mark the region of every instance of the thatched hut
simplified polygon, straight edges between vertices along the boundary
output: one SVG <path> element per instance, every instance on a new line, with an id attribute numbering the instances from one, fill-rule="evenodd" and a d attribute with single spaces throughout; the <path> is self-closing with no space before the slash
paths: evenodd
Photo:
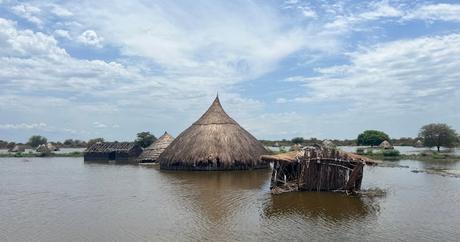
<path id="1" fill-rule="evenodd" d="M 143 150 L 143 151 L 140 156 L 139 155 L 138 161 L 142 163 L 147 163 L 156 162 L 161 153 L 169 146 L 174 139 L 171 135 L 166 132 L 149 146 Z"/>
<path id="2" fill-rule="evenodd" d="M 16 145 L 11 149 L 8 151 L 12 152 L 25 152 L 25 146 L 23 145 Z"/>
<path id="3" fill-rule="evenodd" d="M 278 193 L 292 191 L 355 191 L 360 189 L 363 176 L 363 166 L 366 164 L 375 164 L 376 162 L 361 156 L 321 145 L 316 145 L 303 148 L 301 151 L 297 151 L 276 155 L 266 155 L 262 156 L 262 160 L 274 163 L 273 171 L 271 181 L 271 189 L 272 193 Z"/>
<path id="4" fill-rule="evenodd" d="M 181 133 L 165 150 L 159 157 L 160 168 L 174 170 L 243 170 L 261 168 L 268 168 L 268 164 L 260 160 L 260 156 L 269 153 L 262 144 L 253 136 L 239 125 L 237 122 L 227 115 L 221 105 L 218 96 L 214 101 L 207 111 L 191 126 Z"/>
<path id="5" fill-rule="evenodd" d="M 40 153 L 40 155 L 44 155 L 43 156 L 51 154 L 52 151 L 48 148 L 47 144 L 42 144 L 38 146 L 36 150 L 36 152 Z"/>
<path id="6" fill-rule="evenodd" d="M 122 163 L 127 162 L 135 162 L 138 157 L 142 152 L 142 148 L 138 145 L 132 142 L 99 142 L 94 144 L 87 148 L 84 152 L 84 161 L 103 162 L 113 161 Z"/>
<path id="7" fill-rule="evenodd" d="M 379 146 L 380 148 L 385 149 L 393 149 L 393 146 L 386 140 L 384 140 Z"/>
<path id="8" fill-rule="evenodd" d="M 59 148 L 56 146 L 50 143 L 47 143 L 47 148 L 51 151 L 59 151 Z"/>
<path id="9" fill-rule="evenodd" d="M 424 147 L 424 145 L 422 141 L 421 140 L 417 140 L 415 143 L 414 147 L 418 147 L 419 148 Z"/>

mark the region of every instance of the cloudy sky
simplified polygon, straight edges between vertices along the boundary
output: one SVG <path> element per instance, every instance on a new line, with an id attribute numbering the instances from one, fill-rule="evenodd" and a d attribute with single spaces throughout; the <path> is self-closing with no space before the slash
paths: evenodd
<path id="1" fill-rule="evenodd" d="M 0 0 L 0 140 L 24 141 L 33 134 L 40 134 L 57 141 L 72 138 L 87 139 L 101 136 L 109 140 L 132 140 L 137 132 L 150 131 L 158 136 L 166 130 L 176 136 L 204 112 L 218 92 L 224 107 L 242 126 L 261 139 L 289 139 L 295 136 L 326 138 L 354 138 L 365 129 L 380 129 L 394 137 L 415 136 L 422 125 L 432 122 L 445 122 L 460 131 L 460 3 L 456 1 L 354 1 L 303 1 L 299 0 L 277 1 L 218 1 L 214 0 L 154 1 L 18 1 Z"/>

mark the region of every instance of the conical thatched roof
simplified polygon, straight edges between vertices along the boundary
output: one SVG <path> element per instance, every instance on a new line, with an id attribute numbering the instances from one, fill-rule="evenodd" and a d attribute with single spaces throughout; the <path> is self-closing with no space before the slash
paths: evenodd
<path id="1" fill-rule="evenodd" d="M 46 144 L 42 144 L 38 146 L 36 150 L 36 152 L 43 154 L 47 154 L 51 153 L 51 151 Z"/>
<path id="2" fill-rule="evenodd" d="M 414 146 L 417 147 L 423 147 L 424 145 L 422 141 L 421 140 L 417 140 Z"/>
<path id="3" fill-rule="evenodd" d="M 379 146 L 380 148 L 387 149 L 393 149 L 393 146 L 386 140 L 384 140 Z"/>
<path id="4" fill-rule="evenodd" d="M 267 168 L 268 164 L 260 160 L 260 156 L 269 153 L 257 139 L 244 129 L 234 120 L 226 114 L 221 105 L 218 96 L 214 101 L 207 111 L 191 126 L 180 134 L 159 157 L 160 169 L 187 170 L 236 170 L 260 168 Z"/>
<path id="5" fill-rule="evenodd" d="M 155 162 L 163 151 L 169 146 L 174 139 L 171 135 L 166 132 L 164 134 L 149 146 L 143 150 L 142 154 L 139 156 L 138 160 L 141 162 Z"/>

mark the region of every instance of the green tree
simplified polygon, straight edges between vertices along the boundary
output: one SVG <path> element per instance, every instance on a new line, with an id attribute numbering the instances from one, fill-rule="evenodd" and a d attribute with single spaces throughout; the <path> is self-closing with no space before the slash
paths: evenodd
<path id="1" fill-rule="evenodd" d="M 357 139 L 357 144 L 360 145 L 364 145 L 377 146 L 384 141 L 390 139 L 388 135 L 385 133 L 381 131 L 373 130 L 367 130 L 357 136 L 359 137 Z"/>
<path id="2" fill-rule="evenodd" d="M 155 142 L 157 138 L 149 132 L 142 132 L 137 134 L 137 138 L 135 141 L 137 144 L 144 148 L 148 147 L 150 145 L 154 142 Z"/>
<path id="3" fill-rule="evenodd" d="M 456 131 L 446 124 L 440 123 L 434 123 L 423 126 L 420 130 L 419 136 L 423 141 L 424 145 L 428 147 L 437 147 L 438 152 L 440 151 L 440 147 L 444 146 L 445 147 L 452 147 L 457 143 L 458 139 Z"/>
<path id="4" fill-rule="evenodd" d="M 42 144 L 46 144 L 47 142 L 47 138 L 43 137 L 44 136 L 35 135 L 30 137 L 28 143 L 31 147 L 35 148 Z"/>
<path id="5" fill-rule="evenodd" d="M 301 144 L 305 142 L 304 138 L 300 137 L 295 137 L 290 141 L 294 144 Z"/>
<path id="6" fill-rule="evenodd" d="M 87 143 L 87 147 L 89 147 L 96 143 L 100 142 L 104 142 L 105 140 L 102 138 L 93 138 L 95 139 L 90 139 Z M 78 143 L 74 141 L 74 145 L 79 145 L 75 143 Z"/>

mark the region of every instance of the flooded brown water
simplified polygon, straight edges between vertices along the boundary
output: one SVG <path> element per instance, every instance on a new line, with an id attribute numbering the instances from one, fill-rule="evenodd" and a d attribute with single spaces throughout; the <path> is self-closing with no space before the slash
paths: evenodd
<path id="1" fill-rule="evenodd" d="M 386 190 L 386 195 L 379 197 L 353 197 L 332 193 L 288 193 L 274 196 L 269 193 L 270 170 L 246 172 L 165 172 L 153 167 L 94 164 L 85 164 L 80 158 L 0 158 L 0 241 L 198 241 L 204 240 L 219 241 L 273 241 L 292 240 L 313 241 L 336 240 L 383 241 L 458 241 L 460 237 L 460 178 L 420 173 L 412 173 L 411 170 L 444 165 L 423 163 L 415 161 L 398 162 L 411 168 L 369 167 L 364 172 L 363 189 L 378 188 Z M 452 169 L 459 169 L 458 163 L 451 163 L 445 166 Z"/>

